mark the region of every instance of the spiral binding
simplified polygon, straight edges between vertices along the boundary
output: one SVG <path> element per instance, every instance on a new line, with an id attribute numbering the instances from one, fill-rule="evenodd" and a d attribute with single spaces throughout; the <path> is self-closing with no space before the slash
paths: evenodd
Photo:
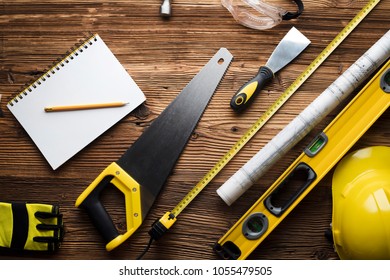
<path id="1" fill-rule="evenodd" d="M 56 60 L 54 62 L 45 73 L 31 83 L 27 83 L 24 85 L 24 89 L 11 100 L 7 103 L 11 106 L 13 106 L 21 100 L 44 82 L 53 75 L 59 71 L 64 67 L 78 56 L 83 53 L 83 51 L 93 44 L 93 42 L 97 42 L 97 34 L 90 34 L 85 40 L 80 40 L 75 46 L 70 48 L 70 50 L 66 52 L 64 58 L 59 58 Z"/>

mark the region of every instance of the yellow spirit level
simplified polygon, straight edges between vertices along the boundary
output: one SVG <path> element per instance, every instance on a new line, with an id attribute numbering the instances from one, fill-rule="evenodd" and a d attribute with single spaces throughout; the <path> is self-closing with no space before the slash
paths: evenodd
<path id="1" fill-rule="evenodd" d="M 370 81 L 325 129 L 317 136 L 313 140 L 304 151 L 261 197 L 215 245 L 214 250 L 219 256 L 225 259 L 246 259 L 249 255 L 316 185 L 348 151 L 390 105 L 390 59 Z"/>

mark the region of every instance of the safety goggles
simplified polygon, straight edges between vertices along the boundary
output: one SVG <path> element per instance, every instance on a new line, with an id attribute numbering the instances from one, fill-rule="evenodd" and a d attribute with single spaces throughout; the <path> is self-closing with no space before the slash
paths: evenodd
<path id="1" fill-rule="evenodd" d="M 303 4 L 301 0 L 294 0 L 298 7 L 298 12 L 289 12 L 284 9 L 280 7 L 273 6 L 264 2 L 261 0 L 221 0 L 222 5 L 231 13 L 236 21 L 245 26 L 256 29 L 262 30 L 271 28 L 277 25 L 284 20 L 288 20 L 296 18 L 302 13 L 304 8 Z"/>

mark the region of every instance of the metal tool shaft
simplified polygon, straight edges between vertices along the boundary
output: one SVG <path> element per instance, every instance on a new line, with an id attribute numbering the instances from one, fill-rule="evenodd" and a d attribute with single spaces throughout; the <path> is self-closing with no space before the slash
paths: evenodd
<path id="1" fill-rule="evenodd" d="M 167 18 L 171 16 L 171 1 L 169 0 L 163 0 L 163 1 L 160 7 L 160 14 L 162 17 L 166 17 Z"/>

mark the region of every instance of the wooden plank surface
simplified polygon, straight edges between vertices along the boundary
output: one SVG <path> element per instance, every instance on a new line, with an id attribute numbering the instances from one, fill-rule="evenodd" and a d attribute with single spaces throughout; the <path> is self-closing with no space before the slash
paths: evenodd
<path id="1" fill-rule="evenodd" d="M 15 1 L 0 1 L 0 79 L 1 109 L 3 113 L 0 117 L 0 201 L 23 201 L 49 203 L 59 203 L 64 216 L 65 228 L 65 239 L 59 251 L 54 255 L 40 254 L 0 253 L 0 259 L 135 259 L 147 244 L 151 224 L 176 205 L 184 196 L 214 165 L 359 11 L 368 1 L 340 0 L 304 1 L 306 11 L 296 20 L 282 23 L 272 29 L 260 31 L 240 26 L 218 0 L 188 1 L 172 1 L 173 15 L 168 21 L 159 16 L 160 1 L 145 0 L 97 1 Z M 89 32 L 99 34 L 146 95 L 146 103 L 109 130 L 57 170 L 53 171 L 20 125 L 6 107 L 6 103 L 27 83 L 42 74 L 49 66 Z M 192 136 L 163 190 L 143 224 L 135 234 L 113 252 L 106 252 L 102 238 L 93 227 L 85 212 L 73 206 L 77 197 L 107 165 L 116 160 L 133 143 L 220 47 L 226 47 L 234 56 L 234 60 Z M 177 222 L 165 236 L 151 247 L 144 259 L 218 259 L 212 250 L 213 245 L 281 174 L 301 152 L 316 133 L 325 127 L 341 108 L 332 113 L 293 149 L 232 206 L 228 208 L 215 192 L 227 179 L 309 104 L 389 29 L 390 1 L 381 2 L 250 142 L 216 177 L 179 217 Z M 332 219 L 331 171 L 304 200 L 251 255 L 249 259 L 338 259 L 331 243 L 323 236 Z M 248 111 L 240 115 L 233 113 L 229 107 L 230 98 L 240 86 L 257 72 L 258 67 L 265 63 L 275 47 L 293 25 L 313 42 L 296 60 L 281 71 Z M 390 114 L 388 110 L 359 141 L 352 149 L 375 145 L 390 145 Z M 102 199 L 120 231 L 125 228 L 125 217 L 122 197 L 116 191 L 108 191 Z M 281 0 L 274 1 L 288 9 L 294 9 L 294 4 Z"/>

